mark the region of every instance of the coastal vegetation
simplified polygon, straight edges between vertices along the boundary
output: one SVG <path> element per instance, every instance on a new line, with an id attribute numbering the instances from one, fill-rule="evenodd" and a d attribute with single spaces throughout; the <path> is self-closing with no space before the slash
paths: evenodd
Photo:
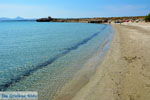
<path id="1" fill-rule="evenodd" d="M 46 18 L 42 18 L 35 20 L 38 22 L 76 22 L 91 23 L 103 23 L 118 22 L 127 22 L 132 21 L 133 22 L 144 21 L 145 16 L 131 16 L 127 17 L 103 17 L 89 18 L 54 18 L 50 17 Z"/>
<path id="2" fill-rule="evenodd" d="M 146 17 L 145 15 L 145 20 L 146 22 L 150 22 L 150 12 Z"/>

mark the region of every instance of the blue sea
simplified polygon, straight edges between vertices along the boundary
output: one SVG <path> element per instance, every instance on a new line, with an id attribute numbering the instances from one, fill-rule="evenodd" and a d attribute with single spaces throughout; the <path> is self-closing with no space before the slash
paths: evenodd
<path id="1" fill-rule="evenodd" d="M 52 99 L 57 91 L 61 89 L 68 82 L 73 79 L 74 75 L 81 70 L 87 61 L 94 55 L 102 49 L 102 51 L 96 56 L 105 55 L 109 49 L 110 44 L 113 36 L 113 30 L 112 26 L 104 24 L 77 23 L 64 23 L 42 22 L 42 23 L 31 21 L 7 21 L 5 22 L 0 22 L 0 91 L 38 91 L 39 95 L 39 99 L 44 98 L 47 100 L 47 98 Z"/>

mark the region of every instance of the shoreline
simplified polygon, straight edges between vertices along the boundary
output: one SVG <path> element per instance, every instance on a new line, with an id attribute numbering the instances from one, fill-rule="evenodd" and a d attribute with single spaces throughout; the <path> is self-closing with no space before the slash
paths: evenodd
<path id="1" fill-rule="evenodd" d="M 84 63 L 83 68 L 80 69 L 75 75 L 72 80 L 71 80 L 62 87 L 63 88 L 57 91 L 55 97 L 54 95 L 54 100 L 71 100 L 82 88 L 83 87 L 89 82 L 91 78 L 95 73 L 98 66 L 102 63 L 110 48 L 110 46 L 112 42 L 114 35 L 114 30 L 111 30 L 110 36 L 106 38 L 104 42 L 103 42 L 99 48 L 100 49 L 96 52 Z"/>
<path id="2" fill-rule="evenodd" d="M 125 22 L 130 22 L 128 21 L 135 22 L 144 21 L 144 17 L 146 16 L 135 16 L 121 17 L 101 17 L 87 18 L 53 18 L 50 16 L 46 18 L 40 18 L 35 21 L 40 22 L 73 22 L 88 23 L 100 23 L 98 24 L 103 23 L 109 23 L 114 22 L 119 23 L 122 22 L 120 23 Z"/>
<path id="3" fill-rule="evenodd" d="M 150 52 L 149 53 L 150 45 L 150 31 L 140 26 L 140 25 L 136 26 L 136 23 L 134 26 L 122 24 L 122 25 L 117 24 L 113 24 L 113 26 L 116 31 L 116 33 L 111 45 L 110 49 L 106 55 L 103 62 L 97 67 L 96 71 L 87 82 L 87 83 L 80 88 L 76 93 L 72 94 L 71 93 L 71 98 L 65 95 L 61 96 L 60 99 L 53 99 L 56 100 L 106 100 L 149 100 L 150 96 L 150 72 L 149 74 L 150 68 L 149 69 L 150 63 L 150 56 L 149 58 Z M 75 87 L 70 90 L 74 91 Z M 75 86 L 78 87 L 78 85 Z"/>

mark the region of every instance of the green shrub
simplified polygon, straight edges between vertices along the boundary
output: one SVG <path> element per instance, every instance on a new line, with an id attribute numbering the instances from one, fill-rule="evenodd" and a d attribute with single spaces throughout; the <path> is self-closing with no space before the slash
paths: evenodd
<path id="1" fill-rule="evenodd" d="M 150 22 L 150 12 L 145 18 L 146 23 L 147 22 Z"/>

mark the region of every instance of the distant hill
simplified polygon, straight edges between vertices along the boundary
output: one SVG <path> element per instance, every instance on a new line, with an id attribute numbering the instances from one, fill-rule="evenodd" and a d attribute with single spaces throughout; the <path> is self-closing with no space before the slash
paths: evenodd
<path id="1" fill-rule="evenodd" d="M 14 20 L 26 20 L 24 18 L 17 16 L 19 17 L 14 18 Z"/>
<path id="2" fill-rule="evenodd" d="M 10 18 L 2 17 L 1 16 L 0 20 L 10 20 Z"/>
<path id="3" fill-rule="evenodd" d="M 24 21 L 37 20 L 35 18 L 29 19 L 24 18 L 17 16 L 19 17 L 13 18 L 2 17 L 1 16 L 0 21 Z"/>

